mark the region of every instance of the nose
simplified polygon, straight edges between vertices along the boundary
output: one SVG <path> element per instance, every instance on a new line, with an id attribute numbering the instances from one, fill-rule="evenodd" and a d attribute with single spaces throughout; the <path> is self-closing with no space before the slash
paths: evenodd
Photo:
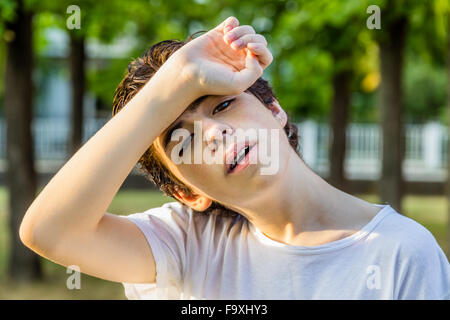
<path id="1" fill-rule="evenodd" d="M 226 136 L 230 136 L 233 132 L 233 130 L 230 126 L 223 123 L 218 122 L 214 121 L 215 122 L 210 122 L 204 123 L 205 129 L 205 140 L 208 148 L 214 151 L 216 151 L 219 146 L 219 140 L 222 144 L 226 138 Z"/>

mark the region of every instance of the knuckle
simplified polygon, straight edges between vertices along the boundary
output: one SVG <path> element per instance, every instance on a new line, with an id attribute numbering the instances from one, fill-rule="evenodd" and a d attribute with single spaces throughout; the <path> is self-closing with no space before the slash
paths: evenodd
<path id="1" fill-rule="evenodd" d="M 249 34 L 245 36 L 245 41 L 246 39 L 248 43 L 257 43 L 258 41 L 258 39 L 254 36 L 256 35 Z"/>
<path id="2" fill-rule="evenodd" d="M 259 34 L 256 35 L 256 36 L 258 39 L 259 40 L 265 44 L 266 46 L 267 44 L 267 42 L 264 36 Z"/>
<path id="3" fill-rule="evenodd" d="M 237 34 L 236 28 L 234 29 L 233 29 L 227 32 L 226 35 L 227 37 L 234 36 Z"/>
<path id="4" fill-rule="evenodd" d="M 232 16 L 230 16 L 226 21 L 227 24 L 235 23 L 239 23 L 238 19 L 236 17 Z"/>
<path id="5" fill-rule="evenodd" d="M 254 34 L 256 33 L 252 26 L 248 25 L 243 25 L 243 27 L 242 25 L 240 29 L 241 31 L 242 32 L 248 34 Z"/>
<path id="6" fill-rule="evenodd" d="M 263 48 L 261 44 L 261 43 L 256 42 L 253 44 L 253 48 L 255 52 L 256 51 L 259 53 L 263 52 Z"/>
<path id="7" fill-rule="evenodd" d="M 250 35 L 246 34 L 242 35 L 239 39 L 240 39 L 245 42 L 249 42 L 251 40 Z"/>

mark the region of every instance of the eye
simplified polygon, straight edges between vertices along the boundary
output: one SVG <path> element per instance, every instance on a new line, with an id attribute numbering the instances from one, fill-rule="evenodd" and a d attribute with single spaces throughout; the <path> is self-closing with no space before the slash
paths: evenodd
<path id="1" fill-rule="evenodd" d="M 180 151 L 179 152 L 179 157 L 181 158 L 183 155 L 184 151 L 190 144 L 192 140 L 194 134 L 192 133 L 185 141 L 183 144 L 183 145 Z"/>
<path id="2" fill-rule="evenodd" d="M 223 111 L 224 109 L 228 108 L 235 99 L 235 98 L 228 100 L 221 103 L 215 107 L 212 114 Z"/>

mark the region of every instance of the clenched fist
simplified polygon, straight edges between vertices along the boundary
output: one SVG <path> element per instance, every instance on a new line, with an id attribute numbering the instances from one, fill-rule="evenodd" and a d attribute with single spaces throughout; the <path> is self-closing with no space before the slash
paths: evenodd
<path id="1" fill-rule="evenodd" d="M 181 68 L 183 72 L 192 83 L 201 95 L 228 95 L 241 93 L 251 86 L 262 74 L 265 68 L 272 62 L 273 58 L 267 47 L 267 42 L 263 36 L 255 33 L 254 29 L 250 26 L 239 26 L 239 21 L 234 17 L 229 17 L 215 28 L 189 42 L 181 48 L 167 61 L 172 67 Z"/>

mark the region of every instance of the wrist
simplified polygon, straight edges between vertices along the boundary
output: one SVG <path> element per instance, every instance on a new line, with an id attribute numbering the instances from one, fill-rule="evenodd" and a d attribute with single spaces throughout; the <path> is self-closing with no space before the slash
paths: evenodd
<path id="1" fill-rule="evenodd" d="M 155 86 L 159 87 L 157 93 L 164 95 L 173 96 L 173 95 L 181 97 L 188 105 L 203 95 L 200 84 L 196 80 L 195 69 L 191 64 L 187 63 L 181 54 L 178 51 L 173 53 L 169 59 L 162 65 L 152 78 Z"/>

